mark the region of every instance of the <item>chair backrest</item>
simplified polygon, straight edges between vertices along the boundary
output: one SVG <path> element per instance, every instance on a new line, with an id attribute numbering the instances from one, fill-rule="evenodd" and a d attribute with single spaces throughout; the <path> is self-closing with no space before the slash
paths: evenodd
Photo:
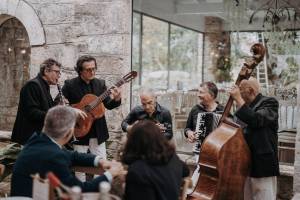
<path id="1" fill-rule="evenodd" d="M 298 123 L 297 117 L 299 110 L 298 106 L 294 103 L 292 103 L 288 101 L 279 101 L 279 108 L 278 113 L 279 111 L 279 117 L 278 121 L 279 125 L 279 131 L 286 130 L 296 129 L 297 127 L 297 121 Z"/>
<path id="2" fill-rule="evenodd" d="M 183 179 L 180 191 L 179 200 L 186 200 L 187 194 L 188 189 L 192 187 L 192 181 L 190 177 L 187 177 Z"/>
<path id="3" fill-rule="evenodd" d="M 37 174 L 32 176 L 33 180 L 33 193 L 32 191 L 33 200 L 50 200 L 54 199 L 55 194 L 54 189 L 54 188 L 50 186 L 48 179 L 41 179 L 39 175 Z"/>

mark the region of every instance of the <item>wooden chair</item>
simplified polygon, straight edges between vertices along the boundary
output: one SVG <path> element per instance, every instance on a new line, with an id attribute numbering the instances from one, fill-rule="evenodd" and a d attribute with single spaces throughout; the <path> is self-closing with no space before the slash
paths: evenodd
<path id="1" fill-rule="evenodd" d="M 279 161 L 284 164 L 293 165 L 294 161 L 295 153 L 295 139 L 297 131 L 297 120 L 298 108 L 294 102 L 289 101 L 285 100 L 286 101 L 279 101 L 279 117 L 278 122 L 279 126 L 278 135 L 278 153 Z"/>
<path id="2" fill-rule="evenodd" d="M 102 175 L 104 173 L 104 169 L 101 167 L 93 167 L 77 166 L 73 166 L 72 169 L 72 171 L 76 172 L 80 172 L 94 175 Z"/>
<path id="3" fill-rule="evenodd" d="M 54 189 L 49 183 L 48 179 L 41 179 L 39 175 L 37 174 L 33 175 L 32 174 L 33 184 L 33 189 L 32 193 L 33 197 L 33 200 L 50 200 L 55 199 L 55 193 Z"/>
<path id="4" fill-rule="evenodd" d="M 186 200 L 187 194 L 187 190 L 192 187 L 192 181 L 190 177 L 187 177 L 183 179 L 181 187 L 180 192 L 179 200 Z"/>

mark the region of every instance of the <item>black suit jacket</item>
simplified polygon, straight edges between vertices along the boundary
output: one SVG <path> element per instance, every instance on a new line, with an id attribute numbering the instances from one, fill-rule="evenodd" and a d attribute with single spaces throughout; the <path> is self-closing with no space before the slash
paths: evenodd
<path id="1" fill-rule="evenodd" d="M 104 80 L 100 79 L 93 79 L 90 84 L 86 84 L 80 77 L 78 77 L 68 80 L 66 80 L 62 90 L 63 95 L 67 98 L 70 104 L 79 103 L 83 97 L 87 94 L 93 94 L 99 96 L 104 92 L 105 92 L 107 88 Z M 88 145 L 89 143 L 89 138 L 97 138 L 99 144 L 105 141 L 109 138 L 109 135 L 106 120 L 104 116 L 95 120 L 89 132 L 85 137 L 79 138 L 79 142 L 75 144 Z M 108 109 L 112 109 L 119 106 L 121 104 L 121 100 L 117 102 L 108 97 L 103 100 L 104 106 Z"/>
<path id="2" fill-rule="evenodd" d="M 189 170 L 187 166 L 180 160 L 176 154 L 170 160 L 166 165 L 149 165 L 146 161 L 140 160 L 136 161 L 130 165 L 129 164 L 128 173 L 126 178 L 125 199 L 128 200 L 177 200 L 179 196 L 180 187 L 182 183 L 183 177 L 189 176 Z"/>
<path id="3" fill-rule="evenodd" d="M 166 129 L 164 133 L 164 135 L 167 139 L 171 140 L 173 136 L 172 123 L 172 118 L 169 110 L 166 108 L 157 103 L 156 105 L 156 109 L 152 116 L 150 117 L 148 113 L 146 113 L 142 106 L 137 106 L 130 111 L 130 112 L 124 120 L 122 121 L 121 126 L 123 131 L 126 132 L 127 126 L 130 125 L 131 125 L 138 120 L 148 119 L 151 120 L 157 121 L 161 124 L 163 124 Z"/>
<path id="4" fill-rule="evenodd" d="M 279 176 L 278 147 L 278 137 L 277 133 L 278 127 L 278 101 L 274 98 L 270 97 L 266 97 L 260 94 L 259 94 L 252 103 L 248 106 L 244 104 L 236 113 L 236 116 L 245 123 L 248 125 L 244 129 L 244 135 L 247 142 L 251 151 L 252 157 L 251 177 L 262 177 Z"/>
<path id="5" fill-rule="evenodd" d="M 82 182 L 77 179 L 72 173 L 70 168 L 72 165 L 83 166 L 94 166 L 94 162 L 95 156 L 91 154 L 84 154 L 63 150 L 47 136 L 42 133 L 40 134 L 35 134 L 30 138 L 18 157 L 13 169 L 13 173 L 11 181 L 11 196 L 32 196 L 32 178 L 29 176 L 33 174 L 39 173 L 42 178 L 45 178 L 46 174 L 51 171 L 60 179 L 63 184 L 70 186 L 78 185 L 82 188 L 83 192 L 98 191 L 98 186 L 101 181 L 108 181 L 105 175 L 96 178 L 89 182 Z"/>
<path id="6" fill-rule="evenodd" d="M 37 131 L 37 132 L 41 131 L 43 126 L 44 120 L 46 113 L 50 108 L 54 106 L 53 100 L 50 94 L 49 84 L 43 79 L 40 74 L 35 78 L 28 81 L 22 88 L 20 92 L 20 99 L 17 114 L 12 133 L 12 141 L 24 145 L 33 133 Z"/>

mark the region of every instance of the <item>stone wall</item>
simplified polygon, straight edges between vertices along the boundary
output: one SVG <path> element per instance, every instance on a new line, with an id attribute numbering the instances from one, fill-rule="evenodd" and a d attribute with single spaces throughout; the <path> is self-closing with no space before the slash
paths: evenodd
<path id="1" fill-rule="evenodd" d="M 14 16 L 14 12 L 18 17 L 17 18 L 22 22 L 31 17 L 35 13 L 40 22 L 44 32 L 45 44 L 41 45 L 31 44 L 30 68 L 30 78 L 34 77 L 38 72 L 40 63 L 47 58 L 51 57 L 63 63 L 62 76 L 60 80 L 62 84 L 65 79 L 74 77 L 76 74 L 73 69 L 77 58 L 82 55 L 91 55 L 97 57 L 98 68 L 96 76 L 106 80 L 108 86 L 113 84 L 117 78 L 126 73 L 130 70 L 131 40 L 131 0 L 27 0 L 26 2 L 21 0 L 12 0 L 10 1 L 0 2 L 0 14 L 8 14 Z M 118 141 L 121 132 L 120 123 L 124 113 L 129 111 L 129 85 L 126 85 L 123 89 L 122 107 L 106 112 L 109 129 L 113 138 Z M 29 34 L 29 38 L 33 39 L 30 29 L 38 25 L 38 21 L 34 24 L 24 25 Z M 54 87 L 52 90 L 54 96 L 57 93 Z M 20 9 L 17 5 L 23 5 L 25 9 Z M 11 11 L 11 7 L 15 7 L 15 12 Z"/>

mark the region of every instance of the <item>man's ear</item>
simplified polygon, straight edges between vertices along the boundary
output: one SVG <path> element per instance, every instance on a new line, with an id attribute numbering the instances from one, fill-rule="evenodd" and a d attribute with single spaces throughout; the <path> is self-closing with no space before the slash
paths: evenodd
<path id="1" fill-rule="evenodd" d="M 65 134 L 64 138 L 69 141 L 73 135 L 74 129 L 72 128 Z"/>
<path id="2" fill-rule="evenodd" d="M 253 87 L 249 87 L 250 94 L 255 95 L 256 93 L 255 89 Z"/>

